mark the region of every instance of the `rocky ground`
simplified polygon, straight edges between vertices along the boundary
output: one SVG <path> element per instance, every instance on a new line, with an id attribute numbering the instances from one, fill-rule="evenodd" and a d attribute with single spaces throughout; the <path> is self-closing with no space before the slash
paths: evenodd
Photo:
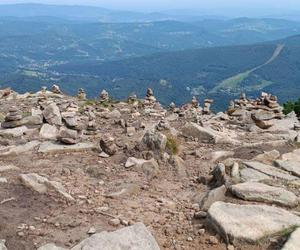
<path id="1" fill-rule="evenodd" d="M 256 100 L 249 100 L 244 96 L 232 103 L 226 113 L 213 114 L 210 110 L 211 100 L 206 100 L 203 108 L 199 107 L 198 102 L 194 97 L 191 103 L 178 108 L 172 103 L 168 109 L 163 109 L 156 101 L 152 91 L 148 90 L 144 101 L 132 96 L 125 102 L 113 102 L 106 91 L 101 92 L 99 100 L 86 100 L 84 90 L 80 90 L 77 97 L 64 96 L 56 85 L 50 92 L 44 89 L 36 93 L 19 94 L 7 89 L 0 92 L 0 222 L 0 249 L 16 250 L 31 249 L 47 250 L 64 249 L 138 250 L 177 249 L 253 249 L 300 249 L 300 232 L 296 229 L 300 224 L 299 194 L 300 176 L 299 122 L 295 114 L 283 115 L 275 97 L 264 93 Z"/>

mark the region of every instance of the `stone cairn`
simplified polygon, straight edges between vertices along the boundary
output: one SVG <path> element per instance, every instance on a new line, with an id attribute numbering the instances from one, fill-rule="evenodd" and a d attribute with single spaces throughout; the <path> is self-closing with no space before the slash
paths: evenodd
<path id="1" fill-rule="evenodd" d="M 86 94 L 83 88 L 80 88 L 78 91 L 77 98 L 78 96 L 78 99 L 82 100 L 86 100 Z"/>
<path id="2" fill-rule="evenodd" d="M 203 110 L 203 114 L 210 114 L 211 112 L 210 107 L 211 109 L 211 105 L 214 101 L 211 99 L 205 99 L 204 104 Z"/>
<path id="3" fill-rule="evenodd" d="M 150 88 L 148 88 L 147 91 L 144 103 L 147 107 L 148 105 L 150 106 L 155 104 L 156 103 L 156 99 L 153 93 L 153 90 Z"/>
<path id="4" fill-rule="evenodd" d="M 22 122 L 22 114 L 17 108 L 13 106 L 14 107 L 10 107 L 9 112 L 6 116 L 5 119 L 5 121 L 1 123 L 1 127 L 4 128 L 13 128 L 18 127 L 23 125 Z"/>
<path id="5" fill-rule="evenodd" d="M 192 107 L 195 108 L 199 108 L 199 103 L 196 97 L 194 96 L 193 95 L 191 102 Z"/>
<path id="6" fill-rule="evenodd" d="M 55 94 L 62 94 L 62 91 L 61 91 L 59 86 L 55 84 L 54 84 L 51 89 L 51 91 Z"/>
<path id="7" fill-rule="evenodd" d="M 235 114 L 243 112 L 245 114 L 249 113 L 252 119 L 259 128 L 265 129 L 269 128 L 273 126 L 272 119 L 280 119 L 284 117 L 282 108 L 277 101 L 277 97 L 267 93 L 262 92 L 259 98 L 253 99 L 248 99 L 244 93 L 242 93 L 239 99 L 234 101 L 230 103 L 228 110 L 229 115 L 235 116 Z"/>
<path id="8" fill-rule="evenodd" d="M 102 90 L 102 92 L 100 94 L 99 99 L 100 97 L 100 102 L 108 102 L 110 98 L 109 99 L 109 94 L 106 90 Z"/>

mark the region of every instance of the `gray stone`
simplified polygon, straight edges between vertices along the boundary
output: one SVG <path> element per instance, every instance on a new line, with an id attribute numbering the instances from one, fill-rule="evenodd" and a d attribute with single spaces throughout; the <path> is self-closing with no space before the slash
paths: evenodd
<path id="1" fill-rule="evenodd" d="M 38 152 L 43 153 L 56 153 L 73 152 L 91 150 L 96 148 L 96 146 L 94 144 L 90 143 L 78 143 L 74 145 L 65 145 L 59 144 L 52 142 L 45 142 L 41 144 L 38 150 Z"/>
<path id="2" fill-rule="evenodd" d="M 116 153 L 118 148 L 117 147 L 115 143 L 115 139 L 109 134 L 104 134 L 106 135 L 103 135 L 100 141 L 100 148 L 107 154 L 111 156 L 115 154 Z"/>
<path id="3" fill-rule="evenodd" d="M 218 201 L 224 201 L 225 199 L 225 194 L 227 189 L 224 184 L 223 186 L 219 187 L 208 192 L 203 198 L 200 202 L 200 209 L 203 211 L 208 211 L 212 204 Z"/>
<path id="4" fill-rule="evenodd" d="M 149 160 L 139 159 L 133 157 L 129 157 L 125 164 L 126 169 L 127 168 L 135 168 L 135 170 L 142 170 L 146 175 L 148 179 L 152 179 L 158 175 L 159 171 L 159 166 L 155 159 L 153 158 Z"/>
<path id="5" fill-rule="evenodd" d="M 43 124 L 43 119 L 41 115 L 37 115 L 33 116 L 28 116 L 23 118 L 23 123 L 26 125 L 30 126 L 34 126 Z"/>
<path id="6" fill-rule="evenodd" d="M 300 226 L 300 218 L 297 216 L 281 208 L 264 205 L 239 205 L 221 202 L 215 202 L 209 209 L 208 213 L 211 224 L 224 238 L 226 242 L 235 243 L 239 241 L 243 242 L 244 241 L 254 243 L 261 239 L 275 234 L 294 226 Z"/>
<path id="7" fill-rule="evenodd" d="M 280 152 L 276 150 L 271 150 L 273 151 L 265 152 L 262 154 L 258 155 L 254 158 L 253 159 L 254 161 L 258 161 L 263 163 L 266 164 L 272 164 L 273 162 L 274 161 L 280 157 Z"/>
<path id="8" fill-rule="evenodd" d="M 296 180 L 300 178 L 290 175 L 290 174 L 275 167 L 271 166 L 261 163 L 253 161 L 249 162 L 242 162 L 248 167 L 254 169 L 267 175 L 281 179 L 289 181 Z"/>
<path id="9" fill-rule="evenodd" d="M 240 171 L 241 179 L 241 180 L 246 182 L 251 181 L 259 181 L 271 179 L 271 177 L 263 173 L 250 168 L 245 168 Z"/>
<path id="10" fill-rule="evenodd" d="M 146 132 L 142 138 L 142 142 L 148 149 L 155 150 L 163 150 L 166 148 L 167 138 L 165 135 L 157 131 L 154 130 L 156 129 L 152 129 L 147 131 Z"/>
<path id="11" fill-rule="evenodd" d="M 44 184 L 47 182 L 47 178 L 41 176 L 35 173 L 31 173 L 33 174 L 20 174 L 20 179 L 23 184 L 27 187 L 41 194 L 43 194 L 47 192 L 47 186 Z"/>
<path id="12" fill-rule="evenodd" d="M 189 137 L 197 138 L 199 141 L 203 142 L 212 143 L 216 143 L 216 134 L 210 129 L 209 129 L 202 127 L 195 123 L 187 123 L 182 130 L 183 135 Z"/>
<path id="13" fill-rule="evenodd" d="M 298 177 L 300 177 L 300 162 L 292 161 L 288 161 L 278 160 L 274 162 L 274 164 L 275 166 L 287 171 Z"/>
<path id="14" fill-rule="evenodd" d="M 48 244 L 47 244 L 38 248 L 37 250 L 66 250 L 68 249 L 56 246 L 54 243 L 50 243 Z"/>
<path id="15" fill-rule="evenodd" d="M 54 181 L 50 181 L 46 178 L 39 175 L 35 173 L 31 173 L 29 174 L 20 174 L 20 179 L 21 181 L 24 185 L 32 190 L 41 194 L 47 193 L 47 192 L 49 188 L 53 189 L 65 199 L 70 201 L 74 201 L 74 199 L 71 195 L 67 193 L 65 189 L 62 185 L 61 183 Z"/>
<path id="16" fill-rule="evenodd" d="M 40 144 L 40 142 L 38 141 L 32 141 L 25 144 L 16 146 L 11 146 L 1 149 L 0 150 L 0 156 L 16 155 L 18 154 L 27 153 L 27 152 L 32 150 Z"/>
<path id="17" fill-rule="evenodd" d="M 282 160 L 289 161 L 295 161 L 300 162 L 300 149 L 297 149 L 292 152 L 288 153 L 282 155 Z"/>
<path id="18" fill-rule="evenodd" d="M 20 126 L 22 127 L 18 127 L 10 129 L 0 130 L 0 137 L 4 138 L 9 139 L 20 137 L 24 135 L 25 135 L 26 131 L 28 131 L 28 128 L 25 126 Z"/>
<path id="19" fill-rule="evenodd" d="M 300 228 L 297 228 L 290 236 L 287 242 L 286 242 L 281 250 L 299 250 L 300 248 Z"/>
<path id="20" fill-rule="evenodd" d="M 49 103 L 51 104 L 47 105 L 43 111 L 43 115 L 46 121 L 51 125 L 62 125 L 62 119 L 60 111 L 58 107 L 55 103 Z"/>
<path id="21" fill-rule="evenodd" d="M 103 232 L 96 234 L 92 235 L 91 237 L 84 240 L 79 244 L 71 249 L 72 250 L 126 250 L 124 249 L 133 250 L 158 250 L 160 249 L 157 243 L 154 238 L 145 226 L 141 223 L 138 223 L 129 227 L 123 228 L 113 232 Z"/>
<path id="22" fill-rule="evenodd" d="M 41 127 L 39 135 L 41 137 L 39 138 L 50 140 L 56 140 L 58 136 L 58 131 L 56 127 L 57 126 L 46 124 L 45 124 Z"/>
<path id="23" fill-rule="evenodd" d="M 244 200 L 253 201 L 263 202 L 268 203 L 273 203 L 289 207 L 293 207 L 297 206 L 298 202 L 297 196 L 293 193 L 282 188 L 270 186 L 262 183 L 252 182 L 247 182 L 245 183 L 237 184 L 230 187 L 231 192 L 236 196 Z"/>

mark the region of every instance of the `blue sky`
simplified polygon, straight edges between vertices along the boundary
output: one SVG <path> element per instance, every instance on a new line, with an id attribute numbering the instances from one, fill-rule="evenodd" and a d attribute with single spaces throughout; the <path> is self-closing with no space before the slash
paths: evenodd
<path id="1" fill-rule="evenodd" d="M 206 8 L 204 9 L 219 8 L 217 9 L 226 8 L 241 8 L 245 9 L 249 8 L 256 9 L 264 8 L 279 9 L 300 9 L 300 0 L 207 0 L 141 0 L 0 0 L 0 3 L 4 4 L 11 3 L 19 3 L 32 2 L 41 3 L 64 4 L 72 4 L 93 5 L 102 6 L 102 7 L 118 9 L 152 10 L 175 9 L 199 9 Z"/>

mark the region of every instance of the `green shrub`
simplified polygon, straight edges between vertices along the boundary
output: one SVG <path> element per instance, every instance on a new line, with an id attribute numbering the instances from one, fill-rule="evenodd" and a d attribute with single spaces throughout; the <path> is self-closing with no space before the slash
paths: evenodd
<path id="1" fill-rule="evenodd" d="M 300 99 L 299 97 L 298 101 L 295 102 L 289 101 L 283 105 L 284 109 L 284 111 L 283 109 L 284 114 L 288 114 L 292 112 L 293 111 L 298 115 L 296 116 L 300 117 Z"/>
<path id="2" fill-rule="evenodd" d="M 168 136 L 167 139 L 166 148 L 174 155 L 178 154 L 179 148 L 179 144 L 176 138 L 172 137 L 173 136 Z"/>

